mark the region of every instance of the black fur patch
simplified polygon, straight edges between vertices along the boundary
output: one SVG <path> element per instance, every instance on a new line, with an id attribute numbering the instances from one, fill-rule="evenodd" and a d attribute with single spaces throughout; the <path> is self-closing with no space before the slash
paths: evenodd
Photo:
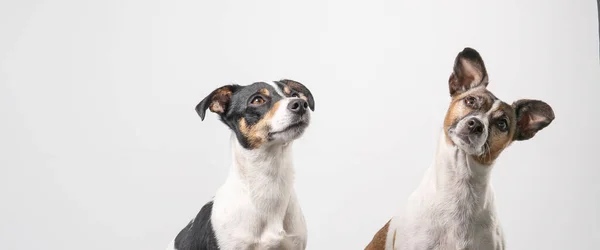
<path id="1" fill-rule="evenodd" d="M 213 201 L 210 201 L 202 207 L 194 220 L 189 222 L 187 226 L 181 230 L 175 239 L 174 244 L 175 249 L 180 250 L 219 250 L 219 248 L 212 225 L 211 220 Z"/>

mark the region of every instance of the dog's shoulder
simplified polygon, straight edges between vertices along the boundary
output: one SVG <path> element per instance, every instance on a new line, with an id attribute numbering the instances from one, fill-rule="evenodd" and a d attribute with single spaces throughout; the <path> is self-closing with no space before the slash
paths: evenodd
<path id="1" fill-rule="evenodd" d="M 386 245 L 386 242 L 390 224 L 391 222 L 391 218 L 374 236 L 370 243 L 365 247 L 365 250 L 381 250 L 385 249 Z"/>
<path id="2" fill-rule="evenodd" d="M 189 222 L 187 226 L 181 230 L 174 240 L 174 249 L 179 250 L 217 250 L 219 249 L 214 230 L 211 222 L 211 218 L 213 205 L 213 201 L 210 201 L 203 206 L 195 218 Z"/>

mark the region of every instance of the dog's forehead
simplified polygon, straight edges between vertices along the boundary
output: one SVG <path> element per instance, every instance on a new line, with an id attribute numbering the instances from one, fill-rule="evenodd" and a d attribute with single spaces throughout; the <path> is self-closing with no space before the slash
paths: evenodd
<path id="1" fill-rule="evenodd" d="M 495 95 L 486 88 L 484 87 L 476 87 L 457 96 L 453 99 L 461 99 L 468 96 L 473 96 L 484 97 L 492 102 L 499 100 Z"/>
<path id="2" fill-rule="evenodd" d="M 281 97 L 283 96 L 279 93 L 282 91 L 278 88 L 276 84 L 270 84 L 267 82 L 255 82 L 251 84 L 243 87 L 240 91 L 237 92 L 235 96 L 242 99 L 248 98 L 253 95 L 257 93 L 260 93 L 267 96 L 276 97 Z"/>
<path id="3" fill-rule="evenodd" d="M 488 107 L 493 109 L 500 108 L 505 108 L 506 105 L 510 106 L 503 101 L 485 87 L 479 87 L 470 90 L 460 95 L 455 97 L 453 100 L 459 100 L 464 98 L 468 96 L 473 96 L 477 97 L 484 98 L 487 103 L 489 104 Z"/>
<path id="4" fill-rule="evenodd" d="M 266 81 L 268 82 L 264 82 L 273 88 L 280 96 L 284 97 L 285 95 L 282 90 L 280 86 L 281 85 L 279 85 L 274 81 Z"/>
<path id="5" fill-rule="evenodd" d="M 485 94 L 491 100 L 492 104 L 492 105 L 488 113 L 495 114 L 501 113 L 505 114 L 509 114 L 514 112 L 514 111 L 511 105 L 505 102 L 497 97 L 491 92 L 487 90 L 486 90 Z"/>
<path id="6" fill-rule="evenodd" d="M 510 115 L 513 111 L 511 106 L 508 104 L 498 99 L 496 100 L 495 100 L 491 107 L 486 113 L 487 115 L 493 117 L 491 118 L 496 118 L 503 115 Z"/>

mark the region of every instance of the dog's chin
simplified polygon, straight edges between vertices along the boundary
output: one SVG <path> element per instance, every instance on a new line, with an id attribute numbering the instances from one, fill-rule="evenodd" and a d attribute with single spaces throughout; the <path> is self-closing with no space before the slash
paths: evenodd
<path id="1" fill-rule="evenodd" d="M 308 127 L 309 123 L 304 121 L 301 121 L 290 124 L 283 129 L 276 131 L 269 132 L 269 140 L 273 142 L 283 142 L 283 143 L 292 141 L 299 138 L 303 135 L 306 128 Z"/>
<path id="2" fill-rule="evenodd" d="M 478 156 L 483 155 L 485 150 L 483 146 L 486 141 L 479 137 L 450 133 L 450 137 L 453 142 L 459 149 L 463 151 L 467 154 L 473 156 Z"/>

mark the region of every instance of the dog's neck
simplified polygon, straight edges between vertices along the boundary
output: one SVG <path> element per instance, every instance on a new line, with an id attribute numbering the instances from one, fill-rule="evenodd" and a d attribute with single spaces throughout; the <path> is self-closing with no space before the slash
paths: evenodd
<path id="1" fill-rule="evenodd" d="M 234 178 L 238 179 L 243 183 L 248 185 L 263 184 L 271 184 L 288 186 L 293 180 L 294 172 L 292 164 L 291 142 L 283 144 L 266 145 L 259 148 L 250 150 L 241 146 L 233 133 L 231 140 L 233 159 L 231 173 Z"/>
<path id="2" fill-rule="evenodd" d="M 470 156 L 456 146 L 449 144 L 444 133 L 440 133 L 442 134 L 438 144 L 434 165 L 433 177 L 435 181 L 435 192 L 443 197 L 460 201 L 464 199 L 464 202 L 483 208 L 487 207 L 494 197 L 489 183 L 492 166 L 481 165 Z"/>

